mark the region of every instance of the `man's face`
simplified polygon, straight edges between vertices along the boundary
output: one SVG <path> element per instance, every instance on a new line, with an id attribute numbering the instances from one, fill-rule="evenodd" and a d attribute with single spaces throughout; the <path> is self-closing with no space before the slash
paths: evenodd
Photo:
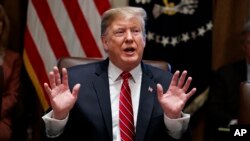
<path id="1" fill-rule="evenodd" d="M 131 18 L 117 17 L 111 24 L 108 28 L 105 34 L 102 38 L 103 45 L 105 50 L 108 54 L 110 59 L 114 65 L 125 71 L 129 71 L 139 64 L 142 58 L 145 45 L 145 38 L 143 34 L 141 23 L 142 22 L 135 18 Z"/>

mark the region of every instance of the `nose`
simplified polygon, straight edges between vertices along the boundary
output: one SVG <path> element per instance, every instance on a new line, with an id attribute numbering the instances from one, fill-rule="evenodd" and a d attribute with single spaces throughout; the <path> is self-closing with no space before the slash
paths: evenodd
<path id="1" fill-rule="evenodd" d="M 126 36 L 126 42 L 132 42 L 133 40 L 133 35 L 131 31 L 127 31 Z"/>

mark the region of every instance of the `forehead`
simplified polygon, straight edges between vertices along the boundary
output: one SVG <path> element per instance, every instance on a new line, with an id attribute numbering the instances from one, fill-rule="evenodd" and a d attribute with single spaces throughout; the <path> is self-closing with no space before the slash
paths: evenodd
<path id="1" fill-rule="evenodd" d="M 110 24 L 111 27 L 118 26 L 134 26 L 141 27 L 142 25 L 141 21 L 136 17 L 135 16 L 133 17 L 120 16 L 115 18 L 114 18 L 112 22 Z"/>

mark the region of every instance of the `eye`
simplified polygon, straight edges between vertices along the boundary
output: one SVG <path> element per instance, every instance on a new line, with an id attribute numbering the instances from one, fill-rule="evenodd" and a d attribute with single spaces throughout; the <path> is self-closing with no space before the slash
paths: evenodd
<path id="1" fill-rule="evenodd" d="M 132 29 L 131 32 L 135 35 L 139 34 L 140 32 L 141 34 L 141 30 L 139 29 Z"/>
<path id="2" fill-rule="evenodd" d="M 124 30 L 116 30 L 115 32 L 114 30 L 114 35 L 118 37 L 122 36 L 126 33 L 125 32 Z"/>

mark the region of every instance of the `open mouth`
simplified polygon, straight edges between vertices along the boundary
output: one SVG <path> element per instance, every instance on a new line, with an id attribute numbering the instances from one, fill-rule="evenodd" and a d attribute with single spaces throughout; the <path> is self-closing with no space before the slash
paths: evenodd
<path id="1" fill-rule="evenodd" d="M 134 52 L 135 50 L 135 49 L 131 47 L 129 48 L 124 49 L 125 52 Z"/>

